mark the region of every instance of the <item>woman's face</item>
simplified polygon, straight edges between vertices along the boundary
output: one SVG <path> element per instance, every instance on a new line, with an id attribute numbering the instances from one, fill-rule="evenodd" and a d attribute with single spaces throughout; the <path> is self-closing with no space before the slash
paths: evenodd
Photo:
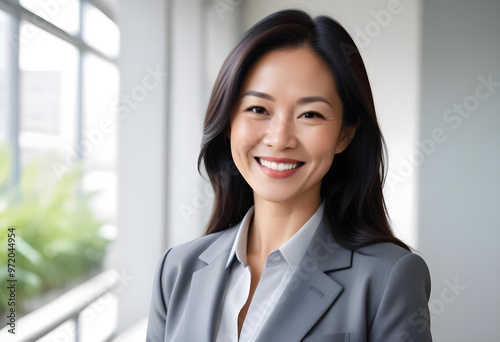
<path id="1" fill-rule="evenodd" d="M 321 180 L 330 168 L 335 155 L 345 149 L 355 133 L 355 127 L 342 128 L 342 103 L 336 90 L 335 80 L 326 64 L 310 50 L 305 48 L 275 50 L 265 55 L 254 64 L 245 77 L 231 116 L 230 135 L 232 157 L 239 171 L 254 191 L 254 196 L 273 202 L 290 202 L 316 200 L 320 199 Z"/>

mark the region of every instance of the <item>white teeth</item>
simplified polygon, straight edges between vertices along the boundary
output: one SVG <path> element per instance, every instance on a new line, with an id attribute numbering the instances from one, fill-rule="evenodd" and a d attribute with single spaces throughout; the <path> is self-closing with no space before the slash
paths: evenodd
<path id="1" fill-rule="evenodd" d="M 279 163 L 273 162 L 259 158 L 259 163 L 265 167 L 273 170 L 280 171 L 290 170 L 296 168 L 298 165 L 298 163 Z"/>

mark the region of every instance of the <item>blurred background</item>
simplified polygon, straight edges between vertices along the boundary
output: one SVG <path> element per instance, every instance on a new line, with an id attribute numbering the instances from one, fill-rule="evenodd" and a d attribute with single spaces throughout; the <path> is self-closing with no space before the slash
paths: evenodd
<path id="1" fill-rule="evenodd" d="M 330 14 L 350 32 L 362 52 L 371 82 L 380 124 L 389 150 L 389 168 L 384 192 L 395 233 L 425 258 L 433 281 L 430 307 L 433 334 L 436 341 L 497 341 L 500 334 L 500 111 L 500 0 L 427 0 L 337 0 L 333 1 L 193 0 L 0 0 L 0 309 L 0 341 L 144 341 L 153 277 L 157 261 L 164 249 L 201 236 L 211 210 L 213 194 L 211 187 L 196 171 L 204 114 L 211 88 L 226 55 L 244 31 L 267 14 L 285 8 L 301 8 L 313 15 Z M 8 258 L 9 246 L 8 233 L 15 230 L 16 336 L 8 333 L 10 319 Z"/>

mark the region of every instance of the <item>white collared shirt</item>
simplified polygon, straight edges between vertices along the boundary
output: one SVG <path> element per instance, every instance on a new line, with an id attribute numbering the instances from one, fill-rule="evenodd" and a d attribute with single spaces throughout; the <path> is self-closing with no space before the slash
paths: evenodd
<path id="1" fill-rule="evenodd" d="M 278 249 L 273 251 L 267 256 L 265 265 L 250 305 L 241 330 L 240 338 L 238 340 L 238 316 L 249 295 L 251 279 L 251 273 L 247 261 L 247 242 L 249 226 L 254 213 L 254 207 L 250 208 L 241 222 L 231 251 L 226 266 L 230 270 L 215 331 L 215 342 L 255 341 L 262 328 L 276 305 L 291 277 L 299 266 L 300 262 L 322 219 L 324 208 L 323 202 L 318 209 L 297 233 Z"/>

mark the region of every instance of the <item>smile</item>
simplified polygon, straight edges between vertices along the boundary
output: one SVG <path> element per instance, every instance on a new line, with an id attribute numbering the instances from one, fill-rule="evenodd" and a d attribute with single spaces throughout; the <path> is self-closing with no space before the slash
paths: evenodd
<path id="1" fill-rule="evenodd" d="M 278 171 L 290 170 L 295 168 L 299 166 L 299 163 L 278 163 L 259 158 L 258 157 L 258 162 L 263 166 L 270 169 Z"/>
<path id="2" fill-rule="evenodd" d="M 265 159 L 257 157 L 255 159 L 261 167 L 265 173 L 272 177 L 277 178 L 285 178 L 294 174 L 296 170 L 306 163 L 298 161 L 297 160 L 281 158 L 272 158 L 270 157 Z"/>

